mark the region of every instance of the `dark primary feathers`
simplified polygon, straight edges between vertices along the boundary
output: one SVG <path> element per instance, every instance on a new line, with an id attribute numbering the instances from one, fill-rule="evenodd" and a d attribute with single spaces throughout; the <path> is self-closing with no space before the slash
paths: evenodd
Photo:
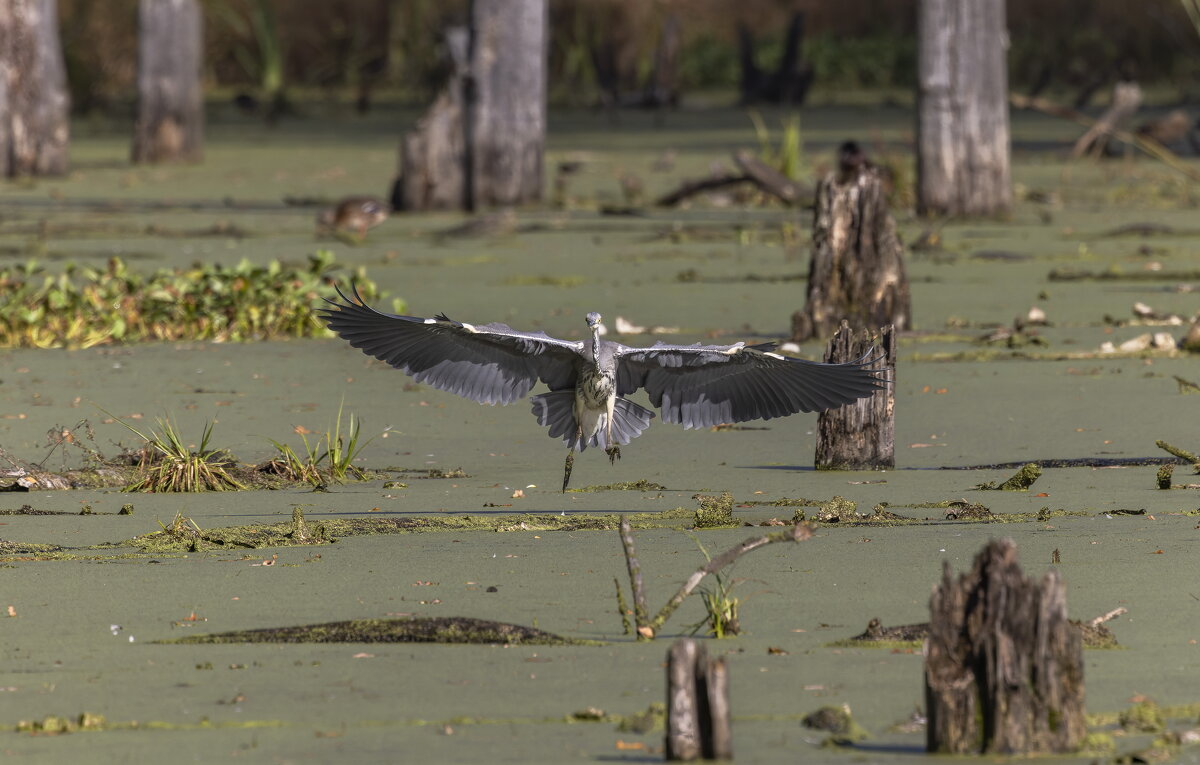
<path id="1" fill-rule="evenodd" d="M 870 367 L 879 359 L 864 357 L 845 364 L 825 364 L 784 357 L 771 352 L 774 343 L 755 345 L 673 345 L 661 343 L 641 349 L 602 339 L 597 354 L 601 367 L 615 369 L 618 397 L 645 388 L 653 405 L 661 409 L 663 419 L 691 429 L 833 408 L 869 395 L 884 384 Z M 356 291 L 352 300 L 338 289 L 343 302 L 328 301 L 332 307 L 319 312 L 330 328 L 357 348 L 413 376 L 416 381 L 487 404 L 507 404 L 526 396 L 539 379 L 553 391 L 574 389 L 581 365 L 592 362 L 591 341 L 565 341 L 540 333 L 521 332 L 499 323 L 478 326 L 452 321 L 443 315 L 433 319 L 385 314 L 363 305 Z M 544 408 L 537 414 L 542 424 L 561 431 L 560 419 Z M 634 419 L 622 433 L 634 437 L 648 422 Z"/>
<path id="2" fill-rule="evenodd" d="M 497 322 L 479 327 L 452 321 L 443 315 L 430 319 L 382 313 L 364 305 L 355 288 L 353 300 L 337 289 L 343 302 L 327 301 L 337 309 L 321 309 L 319 314 L 333 331 L 354 346 L 412 376 L 415 381 L 486 404 L 509 404 L 526 396 L 539 379 L 555 390 L 574 385 L 575 365 L 584 343 L 558 340 L 541 332 L 531 333 L 519 332 Z"/>

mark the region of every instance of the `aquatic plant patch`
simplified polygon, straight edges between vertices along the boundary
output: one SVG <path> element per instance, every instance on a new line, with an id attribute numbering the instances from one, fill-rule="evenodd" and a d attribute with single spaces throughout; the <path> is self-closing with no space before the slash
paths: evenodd
<path id="1" fill-rule="evenodd" d="M 312 319 L 312 309 L 332 284 L 331 271 L 339 267 L 332 252 L 322 250 L 310 256 L 305 265 L 288 265 L 276 260 L 258 266 L 245 259 L 231 267 L 220 263 L 196 264 L 189 268 L 161 269 L 147 275 L 130 269 L 120 257 L 112 257 L 103 269 L 69 264 L 60 274 L 49 274 L 37 260 L 0 269 L 0 347 L 85 348 L 99 345 L 158 340 L 199 340 L 244 341 L 289 337 L 325 337 L 329 332 Z M 359 267 L 352 275 L 363 298 L 380 297 L 376 286 Z M 402 313 L 404 304 L 393 300 L 393 309 Z"/>

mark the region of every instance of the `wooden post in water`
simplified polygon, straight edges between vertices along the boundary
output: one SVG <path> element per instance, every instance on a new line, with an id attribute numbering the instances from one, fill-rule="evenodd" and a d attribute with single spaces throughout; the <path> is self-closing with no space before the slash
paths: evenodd
<path id="1" fill-rule="evenodd" d="M 700 759 L 733 759 L 727 670 L 724 658 L 709 659 L 703 645 L 693 639 L 679 639 L 668 650 L 668 677 L 666 740 L 666 760 L 671 761 L 690 761 Z"/>
<path id="2" fill-rule="evenodd" d="M 877 340 L 864 330 L 856 335 L 845 321 L 829 343 L 824 356 L 824 362 L 839 363 L 857 360 L 874 347 L 880 358 L 873 367 L 883 371 L 878 377 L 888 383 L 871 396 L 837 408 L 824 411 L 819 414 L 815 466 L 819 469 L 845 470 L 891 468 L 895 466 L 894 390 L 896 353 L 894 325 L 888 325 L 881 330 Z"/>
<path id="3" fill-rule="evenodd" d="M 1015 543 L 1009 539 L 990 541 L 977 556 L 970 572 L 953 579 L 948 561 L 932 597 L 930 632 L 925 644 L 925 688 L 928 751 L 957 754 L 980 753 L 1019 754 L 1076 752 L 1086 732 L 1081 632 L 1068 623 L 1064 582 L 1053 568 L 1040 581 L 1025 577 L 1017 561 Z"/>

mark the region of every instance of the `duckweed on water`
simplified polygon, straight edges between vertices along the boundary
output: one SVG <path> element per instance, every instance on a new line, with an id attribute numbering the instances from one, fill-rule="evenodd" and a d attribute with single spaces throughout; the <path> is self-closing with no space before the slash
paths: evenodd
<path id="1" fill-rule="evenodd" d="M 49 275 L 37 261 L 0 269 L 0 347 L 80 347 L 153 340 L 207 340 L 240 341 L 276 338 L 325 336 L 327 331 L 312 319 L 313 305 L 329 291 L 331 269 L 339 267 L 330 251 L 318 251 L 305 266 L 286 265 L 276 260 L 262 267 L 245 260 L 233 266 L 199 263 L 188 269 L 159 270 L 149 275 L 133 272 L 120 257 L 110 258 L 105 269 L 68 265 L 60 275 Z M 380 297 L 376 286 L 359 267 L 353 275 L 360 293 L 367 299 Z M 394 303 L 393 308 L 402 313 L 404 305 Z"/>

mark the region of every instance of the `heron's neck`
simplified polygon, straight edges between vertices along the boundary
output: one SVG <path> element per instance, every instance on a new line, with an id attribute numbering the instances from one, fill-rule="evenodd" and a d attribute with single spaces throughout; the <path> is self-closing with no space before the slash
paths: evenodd
<path id="1" fill-rule="evenodd" d="M 600 335 L 599 326 L 593 328 L 591 355 L 593 363 L 598 364 L 599 362 L 599 355 Z"/>

